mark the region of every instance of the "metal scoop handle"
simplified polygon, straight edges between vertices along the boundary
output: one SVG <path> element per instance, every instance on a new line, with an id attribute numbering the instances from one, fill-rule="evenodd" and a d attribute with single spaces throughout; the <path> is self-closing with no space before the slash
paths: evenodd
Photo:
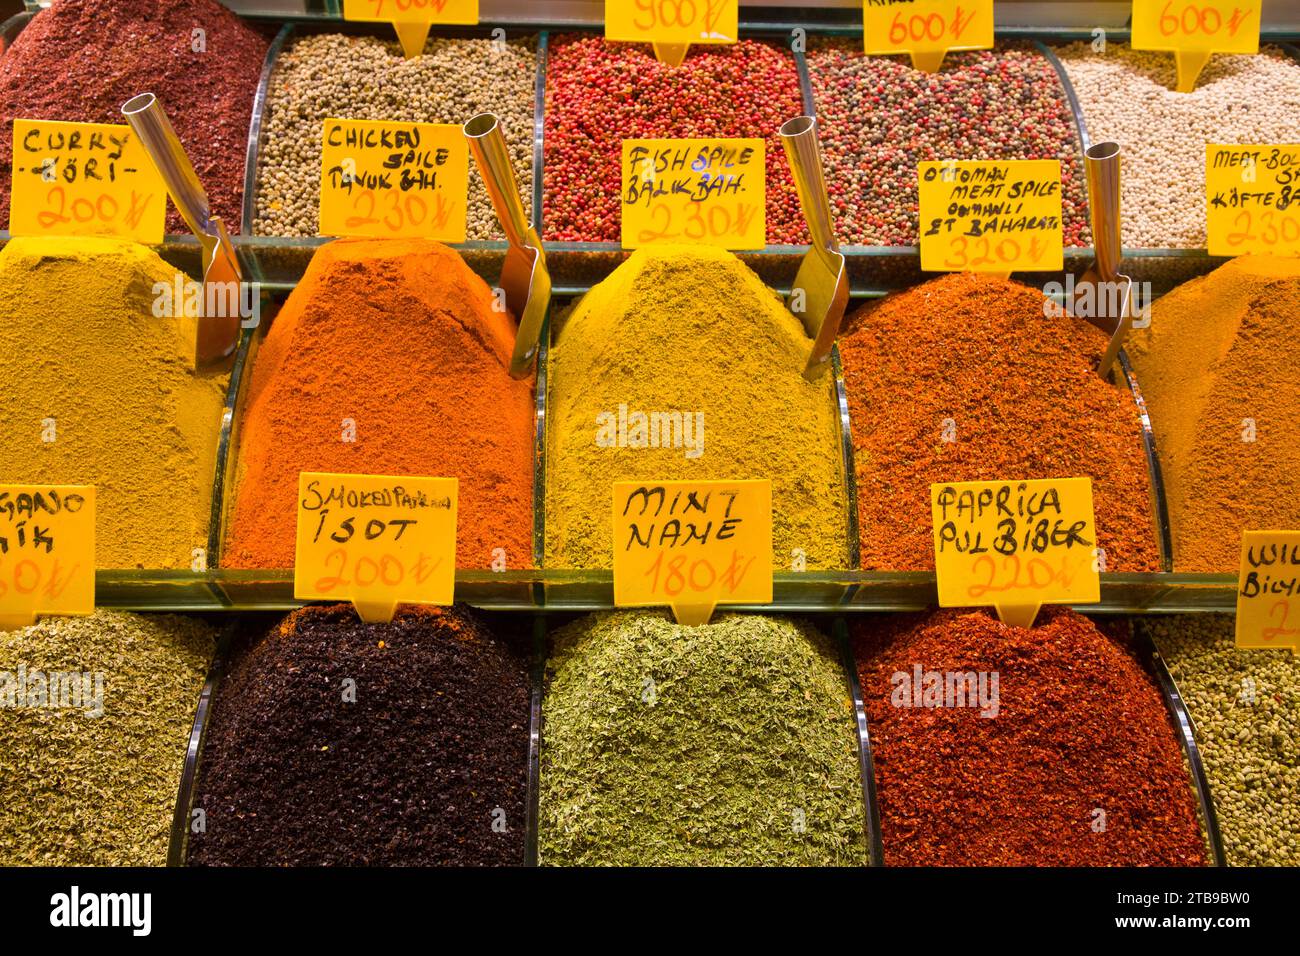
<path id="1" fill-rule="evenodd" d="M 167 187 L 169 194 L 187 225 L 196 236 L 215 235 L 217 230 L 212 226 L 209 200 L 178 137 L 163 108 L 153 93 L 143 93 L 131 99 L 121 107 L 121 111 L 153 159 Z"/>
<path id="2" fill-rule="evenodd" d="M 475 116 L 465 123 L 463 129 L 482 172 L 486 188 L 510 244 L 517 246 L 530 245 L 530 229 L 504 136 L 497 117 L 490 113 L 482 113 Z"/>
<path id="3" fill-rule="evenodd" d="M 1120 146 L 1114 142 L 1103 142 L 1091 146 L 1085 153 L 1085 167 L 1090 209 L 1090 220 L 1098 272 L 1103 279 L 1110 281 L 1117 277 L 1122 254 L 1120 212 Z"/>
<path id="4" fill-rule="evenodd" d="M 824 175 L 815 116 L 801 116 L 788 121 L 780 128 L 779 132 L 791 169 L 814 248 L 830 252 L 839 252 L 839 247 L 833 233 L 832 216 Z"/>

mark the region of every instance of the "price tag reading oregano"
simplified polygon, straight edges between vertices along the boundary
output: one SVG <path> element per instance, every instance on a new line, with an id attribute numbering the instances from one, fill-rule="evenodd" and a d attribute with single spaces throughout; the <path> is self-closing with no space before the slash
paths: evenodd
<path id="1" fill-rule="evenodd" d="M 1261 20 L 1261 0 L 1133 0 L 1131 44 L 1134 49 L 1174 52 L 1177 71 L 1177 91 L 1191 92 L 1198 76 L 1213 53 L 1253 54 L 1258 52 Z"/>
<path id="2" fill-rule="evenodd" d="M 772 602 L 772 552 L 771 481 L 765 480 L 723 481 L 616 482 L 613 486 L 614 593 L 616 606 L 671 606 L 679 623 L 691 626 L 708 623 L 716 604 L 764 604 Z"/>
<path id="3" fill-rule="evenodd" d="M 1300 254 L 1300 144 L 1270 145 L 1206 145 L 1206 197 L 1208 250 L 1211 255 L 1233 257 L 1247 253 Z"/>
<path id="4" fill-rule="evenodd" d="M 432 24 L 452 24 L 473 25 L 479 23 L 479 0 L 343 0 L 343 15 L 345 20 L 365 22 L 388 22 L 393 24 L 407 60 L 421 54 Z"/>
<path id="5" fill-rule="evenodd" d="M 992 47 L 994 31 L 993 0 L 863 0 L 865 52 L 869 55 L 910 54 L 914 68 L 936 73 L 949 50 L 987 49 Z"/>
<path id="6" fill-rule="evenodd" d="M 1236 617 L 1236 646 L 1244 648 L 1288 649 L 1294 655 L 1300 646 L 1300 531 L 1248 531 L 1243 534 Z"/>
<path id="7" fill-rule="evenodd" d="M 95 488 L 90 486 L 0 484 L 0 631 L 34 624 L 37 615 L 88 615 L 93 613 L 95 580 Z"/>

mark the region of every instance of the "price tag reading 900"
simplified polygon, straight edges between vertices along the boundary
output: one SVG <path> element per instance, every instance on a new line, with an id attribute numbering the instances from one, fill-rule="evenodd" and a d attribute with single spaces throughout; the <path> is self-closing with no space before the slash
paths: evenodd
<path id="1" fill-rule="evenodd" d="M 1235 256 L 1249 253 L 1300 254 L 1300 144 L 1280 145 L 1208 145 L 1206 151 L 1207 248 L 1212 256 Z"/>
<path id="2" fill-rule="evenodd" d="M 612 41 L 679 44 L 702 43 L 734 43 L 738 35 L 738 0 L 605 0 L 605 38 Z"/>

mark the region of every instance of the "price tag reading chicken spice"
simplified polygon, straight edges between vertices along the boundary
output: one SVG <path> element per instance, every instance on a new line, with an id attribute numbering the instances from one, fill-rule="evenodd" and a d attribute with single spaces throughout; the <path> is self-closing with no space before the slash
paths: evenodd
<path id="1" fill-rule="evenodd" d="M 1189 92 L 1194 88 L 1197 77 L 1213 53 L 1257 54 L 1259 45 L 1262 0 L 1133 0 L 1131 44 L 1134 49 L 1174 52 L 1177 71 L 1177 91 Z"/>
<path id="2" fill-rule="evenodd" d="M 324 120 L 320 204 L 320 235 L 341 236 L 430 238 L 452 243 L 466 240 L 469 148 L 461 127 L 454 125 L 330 119 Z"/>
<path id="3" fill-rule="evenodd" d="M 431 24 L 464 24 L 473 25 L 479 23 L 479 0 L 343 0 L 343 15 L 345 20 L 365 22 L 389 22 L 393 24 L 408 60 L 422 52 Z"/>
<path id="4" fill-rule="evenodd" d="M 1017 271 L 1050 271 L 1063 269 L 1063 231 L 1060 164 L 1058 160 L 965 161 L 922 162 L 918 165 L 921 266 L 924 271 L 956 271 L 1002 273 Z"/>
<path id="5" fill-rule="evenodd" d="M 34 624 L 38 614 L 85 615 L 93 613 L 95 580 L 95 490 L 93 486 L 69 486 L 0 484 L 0 631 Z"/>
<path id="6" fill-rule="evenodd" d="M 1099 557 L 1090 478 L 1069 478 L 1048 480 L 963 482 L 931 485 L 933 535 L 939 602 L 942 607 L 994 606 L 1004 624 L 1031 627 L 1041 605 L 1052 603 L 1086 604 L 1100 601 Z"/>
<path id="7" fill-rule="evenodd" d="M 732 250 L 760 250 L 766 245 L 765 145 L 762 139 L 659 139 L 623 141 L 622 166 L 621 237 L 624 248 L 634 248 L 660 241 L 713 245 Z"/>
<path id="8" fill-rule="evenodd" d="M 771 481 L 767 480 L 727 481 L 616 482 L 613 486 L 614 593 L 616 606 L 671 606 L 679 623 L 692 626 L 707 623 L 716 604 L 764 604 L 772 602 L 772 552 Z"/>
<path id="9" fill-rule="evenodd" d="M 1294 655 L 1300 646 L 1300 531 L 1247 531 L 1243 536 L 1236 614 L 1236 646 L 1244 648 L 1288 649 Z"/>
<path id="10" fill-rule="evenodd" d="M 1300 144 L 1270 145 L 1206 145 L 1206 196 L 1208 251 L 1213 256 L 1236 256 L 1249 253 L 1270 253 L 1282 255 L 1300 255 Z"/>
<path id="11" fill-rule="evenodd" d="M 949 50 L 987 49 L 993 46 L 993 0 L 863 0 L 865 52 L 870 55 L 910 54 L 914 68 L 936 73 Z"/>
<path id="12" fill-rule="evenodd" d="M 121 125 L 14 119 L 13 124 L 10 231 L 13 236 L 48 235 L 115 236 L 150 244 L 162 243 L 168 194 L 158 170 L 129 126 Z"/>
<path id="13" fill-rule="evenodd" d="M 302 472 L 299 483 L 295 562 L 295 597 L 300 600 L 351 601 L 364 621 L 390 622 L 398 604 L 452 605 L 455 579 L 458 482 L 456 478 L 402 477 Z"/>

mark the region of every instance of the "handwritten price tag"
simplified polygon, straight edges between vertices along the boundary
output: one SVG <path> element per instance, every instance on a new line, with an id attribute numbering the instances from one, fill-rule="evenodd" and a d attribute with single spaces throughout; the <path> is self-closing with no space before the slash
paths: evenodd
<path id="1" fill-rule="evenodd" d="M 95 580 L 95 488 L 90 486 L 67 486 L 0 484 L 0 631 L 33 624 L 38 614 L 85 615 L 93 613 Z"/>
<path id="2" fill-rule="evenodd" d="M 432 24 L 477 24 L 479 20 L 479 0 L 343 0 L 343 15 L 345 20 L 365 22 L 389 22 L 393 24 L 406 57 L 410 59 L 421 53 Z"/>
<path id="3" fill-rule="evenodd" d="M 10 231 L 13 236 L 44 235 L 118 236 L 149 244 L 162 243 L 168 194 L 160 174 L 129 126 L 14 119 L 13 134 Z"/>
<path id="4" fill-rule="evenodd" d="M 324 236 L 423 237 L 454 243 L 466 240 L 469 147 L 460 126 L 329 119 L 324 121 L 320 199 L 320 234 Z"/>
<path id="5" fill-rule="evenodd" d="M 1244 648 L 1289 649 L 1293 655 L 1300 646 L 1300 531 L 1249 531 L 1244 533 L 1237 600 L 1236 629 L 1236 646 Z"/>
<path id="6" fill-rule="evenodd" d="M 762 139 L 657 139 L 623 141 L 621 238 L 624 248 L 634 248 L 658 241 L 708 244 L 734 250 L 762 249 L 766 244 L 765 145 Z"/>
<path id="7" fill-rule="evenodd" d="M 613 486 L 614 586 L 616 606 L 671 606 L 679 623 L 692 626 L 707 623 L 716 604 L 772 602 L 771 482 L 767 480 L 720 481 L 616 482 Z"/>
<path id="8" fill-rule="evenodd" d="M 1100 601 L 1099 557 L 1097 551 L 1091 480 L 1086 477 L 1050 480 L 965 482 L 931 485 L 933 532 L 939 602 L 942 607 L 994 606 L 1004 624 L 1031 627 L 1041 605 L 1052 603 L 1086 604 Z"/>
<path id="9" fill-rule="evenodd" d="M 993 46 L 994 31 L 993 0 L 863 0 L 865 54 L 874 55 L 910 54 L 915 68 L 929 72 L 937 72 L 949 50 L 987 49 Z"/>
<path id="10" fill-rule="evenodd" d="M 441 605 L 453 604 L 454 590 L 458 479 L 451 478 L 399 477 L 304 472 L 300 474 L 295 562 L 295 598 L 302 600 L 350 600 L 365 621 L 390 622 L 398 603 Z"/>
<path id="11" fill-rule="evenodd" d="M 1206 196 L 1208 251 L 1213 256 L 1235 256 L 1248 253 L 1300 254 L 1300 144 L 1276 145 L 1206 145 Z"/>
<path id="12" fill-rule="evenodd" d="M 1133 0 L 1131 46 L 1137 49 L 1175 52 L 1178 77 L 1177 89 L 1181 92 L 1191 92 L 1200 73 L 1212 53 L 1258 53 L 1262 0 Z"/>
<path id="13" fill-rule="evenodd" d="M 702 44 L 733 44 L 738 38 L 738 0 L 605 0 L 605 36 L 607 40 L 619 42 L 646 42 L 671 45 Z"/>
<path id="14" fill-rule="evenodd" d="M 1018 160 L 996 161 L 970 160 L 918 163 L 921 266 L 924 271 L 959 271 L 1004 273 L 1016 271 L 1051 271 L 1063 269 L 1063 233 L 1060 164 L 1058 160 Z"/>

